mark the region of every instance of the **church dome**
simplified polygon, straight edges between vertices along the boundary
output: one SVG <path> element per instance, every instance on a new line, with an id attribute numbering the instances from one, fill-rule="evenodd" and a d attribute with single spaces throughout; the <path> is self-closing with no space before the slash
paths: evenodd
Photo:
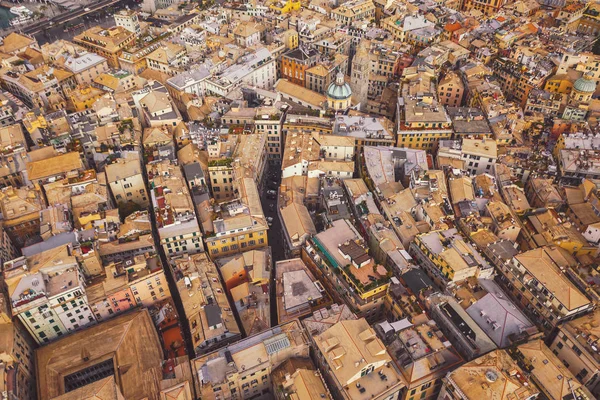
<path id="1" fill-rule="evenodd" d="M 592 78 L 592 76 L 585 74 L 580 78 L 575 81 L 574 85 L 574 89 L 580 92 L 588 93 L 592 93 L 595 92 L 596 88 L 596 83 Z"/>
<path id="2" fill-rule="evenodd" d="M 331 83 L 327 90 L 327 97 L 337 100 L 344 100 L 350 98 L 352 94 L 351 88 L 349 84 L 345 82 L 343 73 L 338 72 L 335 82 Z"/>

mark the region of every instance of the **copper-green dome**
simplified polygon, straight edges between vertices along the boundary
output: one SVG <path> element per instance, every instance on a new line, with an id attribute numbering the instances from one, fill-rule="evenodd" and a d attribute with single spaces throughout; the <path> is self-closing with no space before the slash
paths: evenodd
<path id="1" fill-rule="evenodd" d="M 596 88 L 596 83 L 592 78 L 590 75 L 586 74 L 580 78 L 575 81 L 574 85 L 574 89 L 580 92 L 588 93 L 592 93 L 595 92 Z"/>
<path id="2" fill-rule="evenodd" d="M 327 96 L 336 100 L 345 100 L 351 97 L 352 93 L 351 88 L 349 84 L 345 82 L 343 73 L 338 73 L 335 82 L 330 84 L 327 90 Z"/>

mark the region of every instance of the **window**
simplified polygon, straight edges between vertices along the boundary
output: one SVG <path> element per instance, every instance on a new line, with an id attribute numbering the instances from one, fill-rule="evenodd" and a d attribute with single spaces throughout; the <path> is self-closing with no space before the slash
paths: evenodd
<path id="1" fill-rule="evenodd" d="M 372 365 L 370 365 L 365 368 L 366 369 L 361 370 L 361 377 L 366 375 L 370 373 L 374 370 L 374 366 Z"/>
<path id="2" fill-rule="evenodd" d="M 577 379 L 581 381 L 584 378 L 588 375 L 588 372 L 584 367 L 576 376 Z"/>

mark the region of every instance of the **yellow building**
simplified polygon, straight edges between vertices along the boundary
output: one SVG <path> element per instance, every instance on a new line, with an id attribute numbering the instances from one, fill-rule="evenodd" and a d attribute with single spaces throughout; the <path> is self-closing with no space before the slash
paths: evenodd
<path id="1" fill-rule="evenodd" d="M 84 87 L 79 87 L 70 92 L 69 95 L 70 106 L 73 110 L 77 112 L 86 110 L 91 108 L 96 101 L 106 93 L 100 89 L 90 86 L 86 86 Z"/>
<path id="2" fill-rule="evenodd" d="M 43 114 L 37 108 L 32 111 L 27 112 L 23 120 L 23 124 L 28 132 L 31 133 L 38 129 L 45 129 L 49 126 Z"/>
<path id="3" fill-rule="evenodd" d="M 555 245 L 565 250 L 574 256 L 591 255 L 596 255 L 598 251 L 597 247 L 589 244 L 589 243 L 582 234 L 578 231 L 574 225 L 567 225 L 564 224 L 550 227 L 540 235 L 544 238 L 535 238 L 539 245 Z"/>
<path id="4" fill-rule="evenodd" d="M 204 379 L 194 379 L 198 396 L 203 399 L 212 399 L 221 398 L 225 399 L 280 398 L 278 394 L 283 394 L 283 388 L 274 383 L 275 375 L 272 370 L 291 358 L 308 360 L 309 354 L 309 344 L 303 328 L 298 320 L 293 320 L 276 328 L 268 329 L 261 333 L 261 337 L 252 336 L 241 340 L 234 346 L 226 347 L 199 357 L 191 361 L 194 371 L 205 371 L 215 365 L 224 365 L 230 373 L 214 374 Z M 297 397 L 293 395 L 285 398 L 294 399 L 307 399 L 315 397 Z M 193 279 L 192 284 L 198 281 Z"/>
<path id="5" fill-rule="evenodd" d="M 283 32 L 282 36 L 285 47 L 289 50 L 297 48 L 299 44 L 299 36 L 297 31 L 293 29 L 288 29 L 287 31 Z"/>
<path id="6" fill-rule="evenodd" d="M 229 218 L 215 220 L 213 224 L 215 228 L 214 235 L 206 237 L 206 245 L 207 251 L 213 259 L 219 257 L 231 255 L 237 253 L 241 250 L 246 251 L 268 246 L 268 241 L 267 234 L 268 226 L 264 218 L 259 219 L 249 215 L 242 214 Z"/>
<path id="7" fill-rule="evenodd" d="M 224 159 L 210 160 L 208 164 L 208 169 L 210 184 L 215 201 L 218 203 L 229 201 L 234 198 L 233 181 L 233 170 L 232 166 L 233 160 L 232 158 L 222 158 Z"/>
<path id="8" fill-rule="evenodd" d="M 205 227 L 206 236 L 205 238 L 207 251 L 212 259 L 268 246 L 268 240 L 267 235 L 268 225 L 262 209 L 259 193 L 254 179 L 249 177 L 236 179 L 234 186 L 237 192 L 237 198 L 221 206 L 219 212 L 210 216 L 212 227 Z"/>
<path id="9" fill-rule="evenodd" d="M 288 0 L 284 2 L 280 1 L 277 1 L 269 5 L 270 9 L 277 13 L 284 14 L 289 13 L 293 11 L 300 10 L 301 6 L 301 0 Z"/>
<path id="10" fill-rule="evenodd" d="M 442 287 L 464 281 L 468 278 L 479 275 L 488 265 L 484 265 L 483 259 L 470 244 L 465 241 L 463 237 L 449 230 L 442 232 L 438 231 L 417 235 L 414 241 L 410 246 L 410 252 L 433 280 L 437 284 Z"/>
<path id="11" fill-rule="evenodd" d="M 575 78 L 570 74 L 556 74 L 547 79 L 544 89 L 551 92 L 556 93 L 569 94 L 571 91 L 575 82 Z"/>
<path id="12" fill-rule="evenodd" d="M 436 147 L 440 140 L 449 140 L 453 134 L 447 130 L 433 131 L 423 132 L 425 133 L 412 133 L 399 132 L 397 142 L 397 147 L 405 147 L 415 149 L 427 150 Z"/>
<path id="13" fill-rule="evenodd" d="M 400 109 L 400 116 L 398 116 L 398 134 L 397 143 L 398 147 L 404 147 L 427 150 L 432 150 L 438 146 L 439 140 L 450 139 L 453 133 L 451 120 L 443 107 L 438 101 L 433 94 L 437 92 L 436 86 L 429 73 L 420 72 L 414 75 L 408 76 L 402 84 L 402 93 L 403 105 Z"/>

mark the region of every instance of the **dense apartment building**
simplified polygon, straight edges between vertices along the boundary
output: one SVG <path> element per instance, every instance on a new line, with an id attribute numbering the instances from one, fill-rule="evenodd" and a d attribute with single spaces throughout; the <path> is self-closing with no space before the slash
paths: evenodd
<path id="1" fill-rule="evenodd" d="M 462 2 L 461 1 L 462 7 L 460 8 L 464 11 L 476 10 L 482 13 L 487 16 L 493 15 L 499 11 L 506 2 L 503 0 L 493 0 L 490 2 L 478 0 L 466 0 Z"/>
<path id="2" fill-rule="evenodd" d="M 348 68 L 348 56 L 341 54 L 335 54 L 333 61 L 327 62 L 322 61 L 305 71 L 305 87 L 310 90 L 321 94 L 325 94 L 331 83 L 335 81 L 335 78 L 338 71 L 345 72 Z"/>
<path id="3" fill-rule="evenodd" d="M 8 186 L 0 189 L 0 207 L 3 217 L 3 229 L 10 239 L 12 243 L 16 248 L 20 248 L 24 246 L 28 239 L 36 237 L 39 233 L 40 223 L 39 213 L 45 206 L 42 196 L 40 191 L 33 188 Z"/>
<path id="4" fill-rule="evenodd" d="M 340 6 L 331 11 L 331 19 L 343 25 L 352 25 L 353 22 L 366 19 L 374 18 L 375 14 L 375 6 L 371 0 L 353 0 L 344 3 Z"/>
<path id="5" fill-rule="evenodd" d="M 443 231 L 436 231 L 417 235 L 414 242 L 410 246 L 410 252 L 414 258 L 420 262 L 424 269 L 437 285 L 443 287 L 452 286 L 457 283 L 465 280 L 470 277 L 487 275 L 491 274 L 493 269 L 474 247 L 459 234 L 455 228 Z"/>
<path id="6" fill-rule="evenodd" d="M 212 222 L 212 230 L 205 232 L 205 238 L 206 250 L 212 259 L 231 255 L 241 251 L 245 251 L 268 246 L 268 240 L 267 236 L 268 224 L 263 214 L 256 186 L 252 188 L 253 182 L 248 184 L 253 195 L 249 202 L 237 199 L 220 206 L 219 211 L 215 214 L 215 218 Z"/>
<path id="7" fill-rule="evenodd" d="M 586 315 L 576 318 L 559 326 L 556 335 L 549 346 L 554 355 L 561 361 L 576 379 L 580 382 L 597 398 L 600 394 L 600 357 L 598 353 L 598 328 L 600 325 L 600 314 L 597 310 Z"/>
<path id="8" fill-rule="evenodd" d="M 443 381 L 442 389 L 438 398 L 446 400 L 473 400 L 490 397 L 497 393 L 513 394 L 523 399 L 533 399 L 540 395 L 540 389 L 531 381 L 513 358 L 504 350 L 496 350 L 469 362 L 447 374 Z"/>
<path id="9" fill-rule="evenodd" d="M 281 56 L 280 77 L 286 79 L 292 83 L 302 86 L 305 86 L 306 78 L 306 71 L 317 64 L 319 57 L 319 53 L 313 49 L 306 49 L 302 47 L 298 47 L 285 53 Z"/>
<path id="10" fill-rule="evenodd" d="M 224 287 L 221 283 L 216 265 L 202 252 L 185 258 L 178 258 L 172 261 L 171 270 L 176 279 L 177 290 L 182 299 L 184 313 L 190 327 L 193 348 L 196 355 L 206 354 L 241 338 L 241 331 L 230 305 Z"/>
<path id="11" fill-rule="evenodd" d="M 331 299 L 321 282 L 316 278 L 304 262 L 299 258 L 278 261 L 275 266 L 276 287 L 275 288 L 278 294 L 277 299 L 277 308 L 278 322 L 281 324 L 296 318 L 301 319 L 305 316 L 311 314 L 316 310 L 331 304 Z M 298 289 L 303 288 L 303 290 L 293 290 L 294 287 Z"/>
<path id="12" fill-rule="evenodd" d="M 591 302 L 569 278 L 569 274 L 561 272 L 571 268 L 570 263 L 561 249 L 554 246 L 546 246 L 518 254 L 509 261 L 502 261 L 492 253 L 486 252 L 495 264 L 500 274 L 499 281 L 518 302 L 524 306 L 524 312 L 545 331 L 550 331 L 562 322 L 570 320 L 590 311 L 593 307 Z"/>
<path id="13" fill-rule="evenodd" d="M 391 400 L 398 398 L 405 385 L 402 379 L 382 341 L 378 338 L 375 331 L 364 318 L 354 320 L 344 320 L 332 325 L 325 331 L 311 337 L 316 363 L 322 372 L 330 390 L 335 398 L 348 399 L 355 399 L 367 396 L 372 399 Z"/>
<path id="14" fill-rule="evenodd" d="M 122 26 L 118 26 L 106 29 L 98 26 L 89 29 L 74 37 L 73 41 L 89 51 L 97 54 L 105 58 L 109 66 L 113 68 L 119 68 L 119 63 L 118 59 L 124 49 L 131 45 L 135 40 L 136 34 L 128 30 Z"/>
<path id="15" fill-rule="evenodd" d="M 309 343 L 299 322 L 294 320 L 249 337 L 216 351 L 192 360 L 192 368 L 195 375 L 196 391 L 204 398 L 213 398 L 216 392 L 224 398 L 250 399 L 261 397 L 273 396 L 272 374 L 273 370 L 292 357 L 308 359 L 309 355 Z M 212 371 L 214 365 L 223 365 L 222 373 L 216 374 Z"/>
<path id="16" fill-rule="evenodd" d="M 437 399 L 442 385 L 442 380 L 447 373 L 463 364 L 463 359 L 453 347 L 444 344 L 447 340 L 434 321 L 428 319 L 426 313 L 412 318 L 412 324 L 406 317 L 392 323 L 384 322 L 376 325 L 375 329 L 382 338 L 387 350 L 397 366 L 407 387 L 401 397 L 404 400 L 415 399 Z"/>
<path id="17" fill-rule="evenodd" d="M 585 400 L 595 398 L 586 387 L 582 385 L 570 371 L 567 367 L 544 343 L 540 338 L 520 345 L 514 350 L 513 357 L 521 365 L 523 369 L 530 371 L 529 379 L 539 387 L 544 398 L 554 400 L 558 400 L 564 398 L 564 391 L 563 387 L 568 387 L 568 396 Z"/>
<path id="18" fill-rule="evenodd" d="M 395 142 L 393 123 L 385 117 L 367 117 L 356 115 L 340 115 L 334 120 L 333 131 L 334 135 L 346 136 L 355 139 L 355 151 L 357 154 L 362 152 L 365 146 L 393 146 Z"/>
<path id="19" fill-rule="evenodd" d="M 446 106 L 453 107 L 459 107 L 462 103 L 464 92 L 464 85 L 461 79 L 456 73 L 450 72 L 443 77 L 438 84 L 437 89 L 437 93 L 440 103 Z"/>
<path id="20" fill-rule="evenodd" d="M 114 14 L 114 18 L 116 26 L 120 26 L 135 34 L 139 36 L 141 34 L 141 30 L 138 13 L 134 10 L 124 9 Z"/>
<path id="21" fill-rule="evenodd" d="M 0 371 L 0 379 L 3 383 L 3 395 L 9 400 L 32 400 L 36 399 L 36 391 L 35 386 L 36 374 L 34 360 L 35 359 L 34 352 L 36 346 L 30 335 L 19 320 L 12 321 L 10 314 L 9 305 L 3 295 L 0 299 L 0 335 L 3 339 L 0 345 L 0 356 L 3 366 Z"/>
<path id="22" fill-rule="evenodd" d="M 29 147 L 25 138 L 21 125 L 17 124 L 12 124 L 0 127 L 0 150 L 2 154 L 2 160 L 5 166 L 0 169 L 0 187 L 11 186 L 21 186 L 23 179 L 21 173 L 24 169 L 24 158 L 26 155 Z"/>
<path id="23" fill-rule="evenodd" d="M 135 153 L 135 157 L 131 157 L 126 159 L 118 158 L 112 163 L 107 165 L 105 169 L 107 182 L 117 205 L 124 204 L 130 202 L 134 203 L 143 208 L 147 207 L 149 203 L 146 185 L 142 173 L 141 159 Z"/>
<path id="24" fill-rule="evenodd" d="M 344 288 L 343 295 L 354 312 L 358 315 L 372 321 L 379 318 L 383 308 L 383 299 L 389 285 L 389 277 L 391 273 L 385 265 L 378 264 L 367 252 L 368 248 L 361 236 L 352 225 L 349 220 L 340 219 L 333 222 L 330 228 L 312 237 L 309 241 L 310 247 L 307 252 L 303 252 L 303 260 L 328 272 L 327 276 L 333 286 L 340 286 Z"/>
<path id="25" fill-rule="evenodd" d="M 213 75 L 206 80 L 206 91 L 217 96 L 225 96 L 232 91 L 244 85 L 252 86 L 261 89 L 272 89 L 276 81 L 276 57 L 272 54 L 270 50 L 264 47 L 260 47 L 255 51 L 238 59 L 238 62 L 230 66 L 217 75 Z"/>
<path id="26" fill-rule="evenodd" d="M 461 157 L 464 162 L 467 171 L 472 175 L 488 174 L 492 172 L 497 159 L 497 145 L 495 141 L 482 139 L 463 139 L 461 146 Z"/>
<path id="27" fill-rule="evenodd" d="M 513 99 L 523 107 L 528 99 L 530 91 L 536 88 L 542 88 L 546 78 L 550 71 L 547 70 L 542 66 L 531 68 L 511 59 L 501 57 L 495 60 L 492 66 L 495 73 L 499 78 L 499 83 L 503 91 L 509 98 Z"/>
<path id="28" fill-rule="evenodd" d="M 268 162 L 271 163 L 277 162 L 281 160 L 283 156 L 284 145 L 285 141 L 285 135 L 283 125 L 286 118 L 287 109 L 272 107 L 260 107 L 256 109 L 255 120 L 255 128 L 257 133 L 267 134 L 267 138 L 266 149 Z"/>
<path id="29" fill-rule="evenodd" d="M 12 316 L 20 320 L 38 344 L 46 343 L 68 333 L 97 322 L 89 306 L 85 289 L 85 280 L 75 257 L 71 255 L 66 245 L 57 248 L 29 257 L 20 257 L 5 264 L 4 279 L 9 289 L 8 293 L 11 303 Z"/>
<path id="30" fill-rule="evenodd" d="M 451 121 L 445 109 L 436 96 L 436 87 L 431 75 L 421 72 L 414 74 L 405 69 L 404 74 L 405 78 L 402 87 L 398 103 L 397 116 L 398 147 L 404 147 L 431 150 L 437 148 L 439 140 L 448 139 L 452 136 Z"/>
<path id="31" fill-rule="evenodd" d="M 146 170 L 151 189 L 151 196 L 160 243 L 165 253 L 171 256 L 196 253 L 204 251 L 201 232 L 196 217 L 195 208 L 180 166 L 168 159 L 148 164 Z"/>

